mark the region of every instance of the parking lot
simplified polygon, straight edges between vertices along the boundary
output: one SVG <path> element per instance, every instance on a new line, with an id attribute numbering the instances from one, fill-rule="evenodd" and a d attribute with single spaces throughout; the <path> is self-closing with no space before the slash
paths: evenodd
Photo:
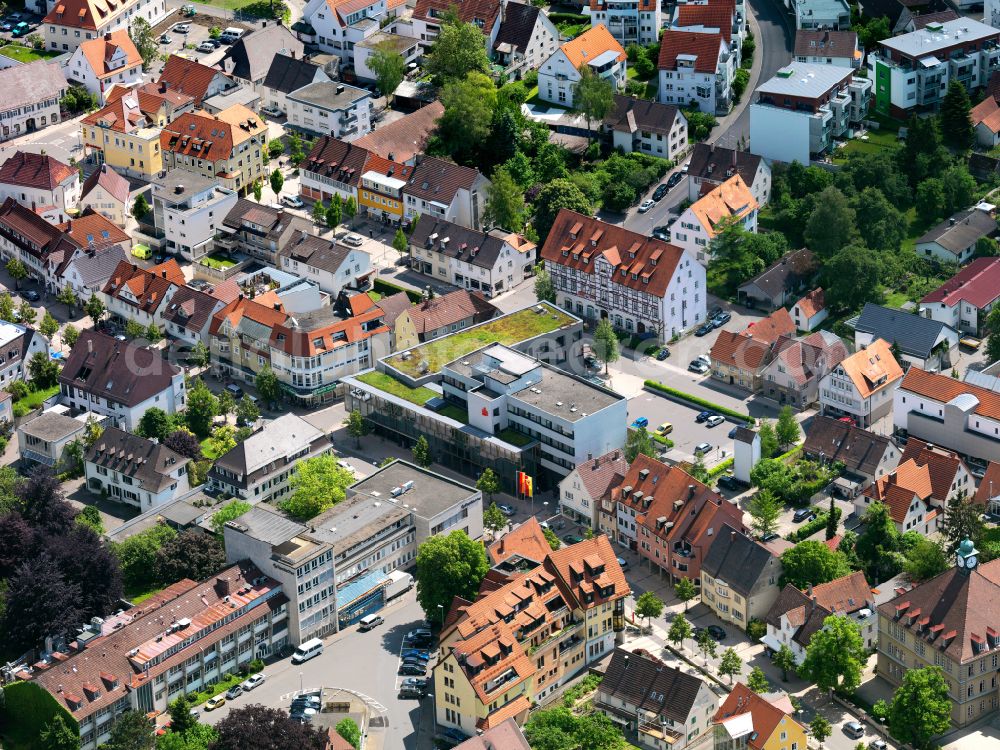
<path id="1" fill-rule="evenodd" d="M 209 52 L 197 51 L 197 46 L 210 38 L 209 32 L 211 27 L 222 29 L 231 26 L 247 30 L 253 27 L 247 24 L 216 17 L 198 14 L 188 19 L 175 12 L 154 27 L 154 31 L 160 42 L 159 48 L 165 58 L 172 54 L 179 55 L 213 67 L 226 53 L 230 46 L 223 44 Z M 163 66 L 163 62 L 156 62 L 152 70 L 158 75 Z M 188 31 L 183 33 L 176 30 L 179 24 L 188 24 Z M 161 37 L 165 34 L 170 42 L 164 42 Z"/>
<path id="2" fill-rule="evenodd" d="M 649 421 L 648 431 L 653 432 L 662 422 L 670 422 L 673 426 L 673 430 L 667 437 L 674 441 L 675 446 L 668 455 L 675 460 L 694 460 L 694 447 L 701 442 L 709 442 L 714 448 L 704 455 L 705 464 L 709 467 L 731 456 L 733 451 L 733 441 L 726 436 L 736 423 L 727 421 L 715 427 L 709 427 L 704 423 L 696 423 L 695 419 L 701 410 L 697 407 L 684 405 L 644 390 L 640 395 L 628 401 L 628 415 L 630 423 L 637 418 L 646 417 Z"/>

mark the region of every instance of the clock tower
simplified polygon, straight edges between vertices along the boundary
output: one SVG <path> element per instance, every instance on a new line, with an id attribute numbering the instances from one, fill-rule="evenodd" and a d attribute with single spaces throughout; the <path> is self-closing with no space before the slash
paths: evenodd
<path id="1" fill-rule="evenodd" d="M 956 563 L 960 572 L 967 574 L 971 573 L 978 566 L 978 552 L 975 548 L 971 540 L 967 539 L 961 542 L 956 552 Z"/>

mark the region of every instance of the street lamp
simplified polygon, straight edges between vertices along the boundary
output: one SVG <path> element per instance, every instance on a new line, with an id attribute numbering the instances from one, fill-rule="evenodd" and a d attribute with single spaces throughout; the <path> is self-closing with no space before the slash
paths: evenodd
<path id="1" fill-rule="evenodd" d="M 304 691 L 304 687 L 303 678 L 304 674 L 301 670 L 299 673 L 300 681 L 300 693 L 301 695 Z"/>
<path id="2" fill-rule="evenodd" d="M 440 623 L 443 630 L 444 618 L 444 609 L 443 605 L 439 604 L 438 603 L 437 607 L 440 611 Z"/>

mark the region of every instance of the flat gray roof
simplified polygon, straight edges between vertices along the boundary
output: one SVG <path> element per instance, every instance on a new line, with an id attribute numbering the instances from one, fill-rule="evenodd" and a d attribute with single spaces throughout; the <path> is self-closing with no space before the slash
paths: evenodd
<path id="1" fill-rule="evenodd" d="M 261 506 L 255 506 L 246 513 L 227 524 L 253 538 L 276 547 L 306 531 L 307 527 Z"/>
<path id="2" fill-rule="evenodd" d="M 918 58 L 955 45 L 997 36 L 1000 32 L 992 27 L 977 21 L 964 17 L 929 26 L 919 30 L 880 41 L 879 44 L 908 56 Z"/>
<path id="3" fill-rule="evenodd" d="M 376 498 L 366 495 L 356 495 L 345 500 L 312 520 L 311 526 L 316 531 L 310 531 L 307 537 L 333 545 L 335 554 L 339 554 L 372 537 L 381 530 L 409 517 L 411 511 L 383 498 Z"/>
<path id="4" fill-rule="evenodd" d="M 157 194 L 169 199 L 175 203 L 180 202 L 192 195 L 199 194 L 217 185 L 214 179 L 181 169 L 177 168 L 168 171 L 163 177 L 156 178 L 151 181 Z M 181 192 L 175 192 L 175 188 L 182 188 Z"/>
<path id="5" fill-rule="evenodd" d="M 345 109 L 364 98 L 371 96 L 369 91 L 336 82 L 323 81 L 310 84 L 288 95 L 288 98 L 308 103 L 331 110 Z"/>
<path id="6" fill-rule="evenodd" d="M 817 98 L 838 85 L 853 74 L 853 69 L 833 65 L 793 62 L 779 70 L 775 76 L 758 86 L 757 92 L 763 94 Z"/>
<path id="7" fill-rule="evenodd" d="M 75 419 L 53 411 L 48 411 L 21 425 L 20 430 L 25 434 L 47 441 L 58 441 L 83 430 L 86 426 L 85 422 Z"/>
<path id="8" fill-rule="evenodd" d="M 359 494 L 365 494 L 385 503 L 410 510 L 422 518 L 433 517 L 461 503 L 476 494 L 478 490 L 473 487 L 426 470 L 408 462 L 397 460 L 351 486 L 347 492 L 349 498 Z M 392 498 L 392 490 L 410 481 L 414 482 L 412 488 L 396 497 Z"/>
<path id="9" fill-rule="evenodd" d="M 543 365 L 541 382 L 509 395 L 510 398 L 519 400 L 540 410 L 572 422 L 610 406 L 619 401 L 624 400 L 624 397 L 573 377 L 549 366 Z"/>

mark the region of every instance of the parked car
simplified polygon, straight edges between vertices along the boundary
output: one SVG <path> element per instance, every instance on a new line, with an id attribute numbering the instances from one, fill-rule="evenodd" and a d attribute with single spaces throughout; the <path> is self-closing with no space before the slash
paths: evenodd
<path id="1" fill-rule="evenodd" d="M 233 686 L 226 692 L 225 696 L 227 700 L 231 700 L 236 698 L 243 693 L 242 685 L 238 684 Z"/>
<path id="2" fill-rule="evenodd" d="M 695 639 L 698 635 L 698 634 L 706 630 L 712 638 L 717 641 L 723 641 L 727 635 L 725 630 L 719 626 L 715 625 L 710 625 L 706 627 L 699 627 L 694 630 Z"/>
<path id="3" fill-rule="evenodd" d="M 623 558 L 617 557 L 617 561 L 621 569 L 624 571 L 629 569 L 629 562 Z"/>
<path id="4" fill-rule="evenodd" d="M 30 27 L 28 23 L 21 21 L 15 25 L 12 31 L 12 36 L 16 38 L 22 37 L 30 32 Z"/>
<path id="5" fill-rule="evenodd" d="M 363 238 L 356 234 L 349 234 L 342 240 L 344 244 L 354 247 L 360 247 L 363 243 Z"/>
<path id="6" fill-rule="evenodd" d="M 423 689 L 427 689 L 431 682 L 425 678 L 405 678 L 402 682 L 403 686 L 417 687 Z"/>
<path id="7" fill-rule="evenodd" d="M 695 455 L 703 455 L 711 451 L 713 448 L 712 444 L 707 442 L 701 442 L 695 446 Z"/>
<path id="8" fill-rule="evenodd" d="M 740 489 L 740 482 L 731 474 L 723 474 L 718 480 L 718 487 L 732 491 Z"/>
<path id="9" fill-rule="evenodd" d="M 665 241 L 669 241 L 671 237 L 670 232 L 670 225 L 662 225 L 653 228 L 652 236 L 657 239 Z"/>
<path id="10" fill-rule="evenodd" d="M 398 671 L 399 675 L 411 675 L 422 676 L 426 675 L 426 668 L 425 666 L 412 663 L 402 663 Z"/>
<path id="11" fill-rule="evenodd" d="M 305 204 L 299 196 L 295 195 L 285 195 L 281 197 L 281 203 L 289 207 L 297 209 L 304 208 Z"/>
<path id="12" fill-rule="evenodd" d="M 655 204 L 653 200 L 647 199 L 641 203 L 638 209 L 638 213 L 645 213 L 649 211 Z"/>
<path id="13" fill-rule="evenodd" d="M 205 707 L 206 711 L 214 710 L 222 706 L 226 703 L 226 697 L 223 695 L 218 695 L 211 698 L 206 702 Z"/>
<path id="14" fill-rule="evenodd" d="M 13 26 L 10 22 L 6 21 L 0 23 L 0 31 L 12 31 Z"/>
<path id="15" fill-rule="evenodd" d="M 721 327 L 731 320 L 732 316 L 729 312 L 724 311 L 711 318 L 711 322 L 714 328 L 719 328 Z"/>
<path id="16" fill-rule="evenodd" d="M 669 422 L 665 422 L 658 426 L 655 432 L 659 435 L 665 436 L 673 431 L 673 425 Z"/>
<path id="17" fill-rule="evenodd" d="M 401 654 L 401 656 L 404 660 L 409 657 L 413 657 L 425 663 L 430 660 L 430 655 L 429 651 L 422 649 L 404 649 Z"/>
<path id="18" fill-rule="evenodd" d="M 278 118 L 282 117 L 284 113 L 279 109 L 275 107 L 267 106 L 261 108 L 261 113 L 270 117 L 274 118 Z"/>
<path id="19" fill-rule="evenodd" d="M 185 34 L 189 33 L 190 29 L 190 24 L 185 22 L 174 25 L 173 29 L 176 33 Z"/>
<path id="20" fill-rule="evenodd" d="M 815 520 L 817 516 L 816 512 L 809 508 L 800 508 L 793 513 L 793 522 L 798 523 Z"/>
<path id="21" fill-rule="evenodd" d="M 695 337 L 702 337 L 706 335 L 711 332 L 714 328 L 711 322 L 706 322 L 700 326 L 695 332 Z"/>
<path id="22" fill-rule="evenodd" d="M 670 353 L 667 348 L 663 347 L 657 353 L 655 357 L 657 361 L 663 361 L 670 357 Z"/>
<path id="23" fill-rule="evenodd" d="M 576 534 L 567 534 L 563 536 L 563 540 L 567 545 L 571 545 L 576 544 L 583 541 L 583 537 Z"/>
<path id="24" fill-rule="evenodd" d="M 659 185 L 656 189 L 652 195 L 652 199 L 657 202 L 661 200 L 665 197 L 670 188 L 666 183 Z"/>
<path id="25" fill-rule="evenodd" d="M 165 33 L 160 36 L 159 40 L 160 44 L 168 44 L 172 43 L 172 38 L 167 34 Z"/>
<path id="26" fill-rule="evenodd" d="M 710 417 L 714 415 L 714 412 L 708 411 L 702 411 L 697 415 L 695 419 L 696 423 L 703 423 L 707 421 Z"/>
<path id="27" fill-rule="evenodd" d="M 888 746 L 886 742 L 880 739 L 876 739 L 871 742 L 868 746 L 869 750 L 888 750 Z"/>
<path id="28" fill-rule="evenodd" d="M 408 632 L 405 637 L 406 640 L 421 639 L 431 639 L 433 634 L 429 628 L 418 628 Z"/>
<path id="29" fill-rule="evenodd" d="M 864 736 L 865 732 L 864 726 L 860 722 L 854 721 L 849 721 L 844 725 L 843 730 L 847 736 L 853 739 L 858 739 Z"/>
<path id="30" fill-rule="evenodd" d="M 512 517 L 516 513 L 515 509 L 511 506 L 506 504 L 497 505 L 499 509 L 505 516 Z"/>
<path id="31" fill-rule="evenodd" d="M 725 418 L 719 415 L 713 415 L 706 420 L 706 425 L 711 428 L 719 425 L 725 423 Z"/>
<path id="32" fill-rule="evenodd" d="M 30 302 L 36 303 L 40 301 L 40 296 L 38 292 L 34 290 L 29 289 L 21 292 L 21 296 L 26 300 Z"/>
<path id="33" fill-rule="evenodd" d="M 770 532 L 761 537 L 760 541 L 766 543 L 774 540 L 780 538 L 780 535 L 775 532 Z"/>
<path id="34" fill-rule="evenodd" d="M 669 189 L 670 189 L 677 185 L 683 178 L 683 173 L 686 172 L 686 164 L 683 172 L 675 172 L 671 174 L 666 183 Z"/>
<path id="35" fill-rule="evenodd" d="M 692 361 L 689 365 L 687 369 L 692 372 L 699 374 L 703 374 L 709 371 L 709 367 L 701 362 L 696 361 Z"/>
<path id="36" fill-rule="evenodd" d="M 631 423 L 630 427 L 634 429 L 647 428 L 649 424 L 649 421 L 647 417 L 638 417 Z"/>
<path id="37" fill-rule="evenodd" d="M 235 399 L 241 399 L 244 394 L 243 389 L 239 385 L 232 383 L 225 386 L 225 390 L 229 392 Z"/>
<path id="38" fill-rule="evenodd" d="M 245 680 L 241 684 L 244 691 L 250 691 L 260 686 L 265 680 L 265 674 L 261 672 L 252 675 Z"/>
<path id="39" fill-rule="evenodd" d="M 426 695 L 426 689 L 404 684 L 399 688 L 399 698 L 404 699 L 412 698 L 421 699 Z"/>
<path id="40" fill-rule="evenodd" d="M 706 354 L 702 354 L 695 358 L 695 361 L 701 362 L 710 368 L 711 365 L 711 361 L 710 357 Z"/>
<path id="41" fill-rule="evenodd" d="M 215 52 L 215 46 L 209 41 L 202 41 L 196 48 L 197 51 L 206 53 Z"/>
<path id="42" fill-rule="evenodd" d="M 738 429 L 738 427 L 733 427 L 729 432 L 727 436 L 730 439 L 735 439 Z"/>

